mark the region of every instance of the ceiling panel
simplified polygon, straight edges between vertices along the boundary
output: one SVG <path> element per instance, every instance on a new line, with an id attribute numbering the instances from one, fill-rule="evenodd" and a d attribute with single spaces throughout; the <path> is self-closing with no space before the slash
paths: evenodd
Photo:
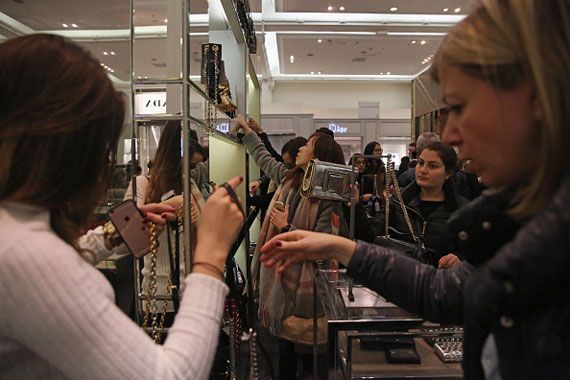
<path id="1" fill-rule="evenodd" d="M 459 14 L 465 14 L 469 12 L 471 0 L 309 0 L 276 0 L 276 12 L 329 12 L 327 7 L 332 6 L 333 8 L 332 12 L 341 12 L 339 7 L 344 7 L 344 13 L 393 13 L 389 10 L 393 7 L 398 7 L 397 13 L 402 14 L 444 14 L 443 9 L 448 8 L 447 14 L 456 14 L 454 9 L 461 8 Z"/>
<path id="2" fill-rule="evenodd" d="M 389 72 L 393 75 L 415 75 L 423 68 L 422 61 L 435 53 L 442 40 L 442 37 L 426 37 L 418 38 L 378 36 L 349 37 L 339 36 L 295 36 L 278 34 L 281 60 L 280 64 L 281 70 L 284 74 L 308 74 L 312 73 L 333 74 L 378 75 Z M 289 62 L 292 54 L 294 58 L 294 63 Z M 317 39 L 323 40 L 320 44 Z"/>

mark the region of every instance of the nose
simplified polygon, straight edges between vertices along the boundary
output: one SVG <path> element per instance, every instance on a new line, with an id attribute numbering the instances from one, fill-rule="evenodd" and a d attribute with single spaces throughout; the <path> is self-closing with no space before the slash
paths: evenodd
<path id="1" fill-rule="evenodd" d="M 461 142 L 461 138 L 459 130 L 456 122 L 454 121 L 452 115 L 447 119 L 442 135 L 442 139 L 443 143 L 452 146 L 458 146 Z"/>

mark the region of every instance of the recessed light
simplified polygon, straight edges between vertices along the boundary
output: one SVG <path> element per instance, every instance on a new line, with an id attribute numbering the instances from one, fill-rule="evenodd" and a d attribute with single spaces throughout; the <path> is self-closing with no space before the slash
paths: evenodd
<path id="1" fill-rule="evenodd" d="M 391 7 L 390 10 L 392 12 L 397 12 L 398 11 L 398 7 Z"/>
<path id="2" fill-rule="evenodd" d="M 380 72 L 380 75 L 384 75 L 384 72 Z"/>
<path id="3" fill-rule="evenodd" d="M 423 39 L 420 43 L 421 45 L 425 45 L 426 43 L 425 39 L 424 41 Z"/>
<path id="4" fill-rule="evenodd" d="M 100 63 L 101 66 L 104 66 L 104 63 Z"/>
<path id="5" fill-rule="evenodd" d="M 291 55 L 290 58 L 290 62 L 293 63 L 295 62 L 295 58 L 294 55 Z"/>
<path id="6" fill-rule="evenodd" d="M 104 50 L 103 55 L 107 56 L 109 54 L 107 53 L 109 52 L 105 51 Z"/>
<path id="7" fill-rule="evenodd" d="M 391 72 L 387 72 L 387 75 L 391 75 Z"/>
<path id="8" fill-rule="evenodd" d="M 443 8 L 443 12 L 445 13 L 449 11 L 449 8 Z"/>
<path id="9" fill-rule="evenodd" d="M 78 25 L 74 23 L 70 25 L 74 28 L 77 28 L 78 26 Z"/>
<path id="10" fill-rule="evenodd" d="M 339 7 L 340 12 L 341 11 L 344 11 L 346 9 L 344 8 L 346 7 L 343 6 Z"/>
<path id="11" fill-rule="evenodd" d="M 317 41 L 318 43 L 322 43 L 322 39 L 318 39 Z"/>
<path id="12" fill-rule="evenodd" d="M 327 8 L 328 11 L 331 11 L 335 8 L 333 6 L 329 5 Z"/>
<path id="13" fill-rule="evenodd" d="M 411 42 L 412 44 L 416 44 L 418 42 L 416 40 L 412 40 Z"/>
<path id="14" fill-rule="evenodd" d="M 64 23 L 61 25 L 65 28 L 68 28 L 69 27 L 68 24 Z"/>
<path id="15" fill-rule="evenodd" d="M 461 10 L 461 8 L 457 7 L 459 8 L 455 8 L 454 12 L 457 13 L 459 13 Z"/>
<path id="16" fill-rule="evenodd" d="M 168 19 L 164 19 L 164 22 L 167 23 L 168 23 Z"/>
<path id="17" fill-rule="evenodd" d="M 314 75 L 314 71 L 311 71 L 311 74 Z"/>
<path id="18" fill-rule="evenodd" d="M 317 74 L 319 74 L 319 75 L 323 73 L 320 71 L 318 71 Z"/>
<path id="19" fill-rule="evenodd" d="M 117 54 L 113 51 L 111 51 L 110 54 L 114 56 L 115 55 Z"/>

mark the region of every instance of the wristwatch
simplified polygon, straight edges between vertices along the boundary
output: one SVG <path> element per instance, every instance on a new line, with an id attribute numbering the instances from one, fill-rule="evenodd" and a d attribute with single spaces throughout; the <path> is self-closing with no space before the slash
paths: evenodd
<path id="1" fill-rule="evenodd" d="M 289 232 L 292 227 L 292 225 L 291 224 L 287 224 L 287 225 L 282 228 L 281 227 L 280 233 L 282 233 Z"/>
<path id="2" fill-rule="evenodd" d="M 110 249 L 121 244 L 122 242 L 122 238 L 112 222 L 108 220 L 103 226 L 104 235 L 104 239 L 109 242 L 110 247 L 107 247 Z"/>

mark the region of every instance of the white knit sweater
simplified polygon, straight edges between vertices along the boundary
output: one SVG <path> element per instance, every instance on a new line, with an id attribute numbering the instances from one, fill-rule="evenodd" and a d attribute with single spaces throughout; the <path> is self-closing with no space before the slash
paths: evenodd
<path id="1" fill-rule="evenodd" d="M 16 203 L 0 202 L 0 300 L 2 304 L 0 315 L 0 379 L 206 379 L 214 356 L 227 287 L 220 281 L 205 275 L 191 274 L 186 280 L 186 287 L 180 310 L 163 346 L 157 345 L 133 322 L 115 306 L 113 290 L 102 274 L 81 258 L 75 250 L 56 236 L 50 227 L 48 211 Z M 91 233 L 81 244 L 101 241 Z"/>

